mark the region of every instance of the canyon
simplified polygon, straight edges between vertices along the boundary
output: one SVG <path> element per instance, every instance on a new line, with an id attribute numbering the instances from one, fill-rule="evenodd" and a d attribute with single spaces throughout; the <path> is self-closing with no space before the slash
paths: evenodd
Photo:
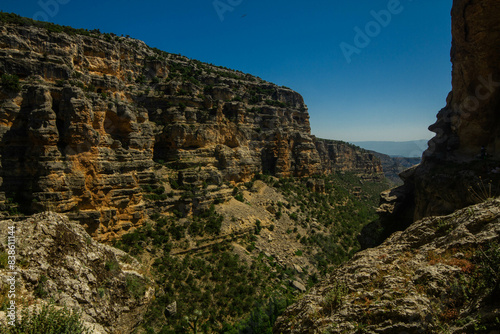
<path id="1" fill-rule="evenodd" d="M 273 333 L 498 333 L 500 308 L 498 282 L 500 269 L 499 246 L 500 239 L 498 209 L 500 153 L 498 148 L 500 95 L 497 89 L 500 76 L 500 66 L 498 61 L 500 30 L 498 19 L 500 4 L 495 1 L 454 0 L 452 11 L 452 88 L 445 107 L 438 113 L 436 123 L 428 128 L 437 134 L 429 143 L 429 148 L 424 152 L 422 163 L 401 173 L 404 185 L 382 192 L 379 210 L 380 219 L 366 226 L 360 236 L 360 242 L 366 249 L 332 272 L 329 278 L 320 283 L 298 302 L 290 307 L 276 322 Z"/>
<path id="2" fill-rule="evenodd" d="M 13 224 L 29 238 L 19 244 L 21 293 L 34 304 L 55 301 L 72 305 L 85 323 L 101 333 L 157 332 L 186 333 L 198 330 L 225 333 L 253 332 L 296 333 L 499 333 L 500 214 L 498 197 L 500 188 L 499 123 L 500 42 L 499 4 L 493 0 L 454 0 L 452 11 L 452 90 L 430 130 L 436 133 L 418 166 L 402 171 L 410 160 L 395 161 L 344 142 L 316 138 L 311 133 L 307 105 L 299 93 L 244 73 L 158 50 L 131 38 L 34 21 L 12 14 L 0 13 L 0 205 L 2 229 Z M 403 184 L 389 190 L 383 172 L 395 180 L 398 172 Z M 0 240 L 0 255 L 6 254 L 6 240 Z M 6 270 L 4 260 L 0 269 L 4 281 Z"/>
<path id="3" fill-rule="evenodd" d="M 362 226 L 374 220 L 378 194 L 387 187 L 380 160 L 373 153 L 344 142 L 317 138 L 311 134 L 308 109 L 300 94 L 251 75 L 161 51 L 135 39 L 36 21 L 0 12 L 0 212 L 3 226 L 16 226 L 20 234 L 31 236 L 19 245 L 19 290 L 31 305 L 66 304 L 96 333 L 120 333 L 161 331 L 186 332 L 191 324 L 184 319 L 200 319 L 208 332 L 253 325 L 246 320 L 256 305 L 273 301 L 279 304 L 296 296 L 323 277 L 327 270 L 351 257 L 360 248 L 356 238 Z M 6 279 L 6 264 L 0 261 L 0 277 Z M 9 246 L 1 241 L 0 260 Z M 1 293 L 0 305 L 9 300 Z"/>
<path id="4" fill-rule="evenodd" d="M 144 188 L 170 188 L 170 179 L 182 186 L 221 185 L 225 182 L 236 183 L 244 182 L 261 173 L 282 177 L 303 177 L 348 170 L 363 174 L 382 174 L 379 160 L 371 154 L 343 143 L 318 139 L 311 136 L 308 111 L 302 97 L 291 89 L 275 85 L 250 75 L 153 49 L 138 40 L 114 35 L 67 28 L 66 32 L 54 25 L 42 28 L 33 23 L 22 24 L 26 19 L 4 14 L 4 20 L 0 24 L 0 74 L 19 77 L 22 89 L 9 89 L 7 83 L 1 91 L 0 122 L 0 206 L 5 210 L 33 213 L 48 210 L 64 213 L 83 224 L 92 236 L 103 241 L 110 241 L 134 227 L 141 226 L 148 218 Z M 179 210 L 193 210 L 182 203 L 176 203 Z"/>

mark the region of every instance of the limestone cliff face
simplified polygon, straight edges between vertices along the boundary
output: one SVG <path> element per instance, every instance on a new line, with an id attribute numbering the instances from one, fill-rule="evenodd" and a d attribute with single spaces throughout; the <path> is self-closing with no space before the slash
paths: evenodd
<path id="1" fill-rule="evenodd" d="M 492 0 L 483 1 L 461 0 L 454 0 L 452 14 L 452 33 L 453 37 L 451 55 L 453 65 L 452 76 L 452 83 L 453 89 L 447 100 L 447 106 L 439 112 L 437 122 L 429 128 L 436 133 L 436 137 L 430 142 L 430 147 L 424 156 L 430 158 L 461 161 L 465 159 L 474 159 L 481 151 L 481 147 L 485 147 L 488 153 L 496 159 L 500 159 L 500 121 L 499 117 L 500 97 L 500 64 L 497 59 L 500 52 L 500 23 L 498 19 L 500 11 L 500 2 Z"/>
<path id="2" fill-rule="evenodd" d="M 141 41 L 95 32 L 42 28 L 27 24 L 21 25 L 5 19 L 9 14 L 3 14 L 0 24 L 0 74 L 4 75 L 0 89 L 0 206 L 18 202 L 22 211 L 33 212 L 48 210 L 63 212 L 85 224 L 89 232 L 104 239 L 110 239 L 147 219 L 142 189 L 157 186 L 169 178 L 189 187 L 250 180 L 256 173 L 268 173 L 278 176 L 307 176 L 338 168 L 325 155 L 321 156 L 310 133 L 309 115 L 301 95 L 287 88 L 280 87 L 252 76 L 149 48 Z M 354 167 L 376 171 L 378 167 L 361 167 L 363 158 L 350 152 L 339 169 Z M 11 74 L 20 77 L 20 88 L 9 84 Z M 378 163 L 368 158 L 365 162 L 370 166 Z"/>
<path id="3" fill-rule="evenodd" d="M 380 159 L 376 157 L 373 153 L 369 152 L 358 147 L 341 141 L 328 140 L 315 138 L 315 144 L 322 160 L 322 164 L 327 172 L 338 171 L 353 171 L 362 175 L 382 175 L 383 171 Z"/>
<path id="4" fill-rule="evenodd" d="M 414 221 L 427 216 L 447 214 L 495 195 L 500 195 L 500 152 L 499 148 L 500 120 L 500 64 L 497 59 L 500 52 L 500 2 L 492 0 L 481 1 L 463 0 L 454 0 L 452 12 L 452 32 L 453 36 L 451 58 L 453 64 L 452 81 L 452 90 L 447 99 L 447 105 L 438 113 L 436 123 L 428 128 L 437 134 L 429 143 L 429 148 L 424 152 L 422 165 L 403 174 L 405 183 L 401 188 L 389 191 L 383 195 L 382 225 L 400 225 L 395 229 L 404 229 Z"/>

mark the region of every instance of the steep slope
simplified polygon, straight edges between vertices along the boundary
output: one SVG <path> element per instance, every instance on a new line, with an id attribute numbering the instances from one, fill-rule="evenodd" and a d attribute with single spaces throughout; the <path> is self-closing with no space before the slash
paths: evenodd
<path id="1" fill-rule="evenodd" d="M 147 332 L 160 331 L 180 333 L 189 332 L 189 324 L 184 321 L 186 316 L 197 320 L 207 333 L 267 332 L 271 325 L 268 321 L 248 318 L 275 308 L 282 308 L 300 293 L 304 292 L 333 268 L 352 257 L 360 248 L 356 237 L 363 226 L 375 218 L 375 209 L 379 193 L 386 186 L 378 180 L 369 179 L 361 180 L 355 173 L 340 172 L 308 178 L 277 178 L 260 174 L 250 182 L 233 187 L 223 186 L 219 192 L 229 194 L 228 199 L 194 215 L 154 215 L 154 221 L 123 236 L 115 245 L 136 257 L 148 266 L 158 286 L 157 297 L 147 314 L 144 328 Z M 164 314 L 164 310 L 175 303 L 177 312 Z"/>
<path id="2" fill-rule="evenodd" d="M 426 218 L 415 223 L 405 231 L 395 233 L 379 247 L 363 251 L 355 255 L 353 259 L 335 270 L 328 279 L 315 286 L 305 297 L 288 309 L 277 321 L 274 332 L 278 334 L 297 333 L 492 333 L 500 327 L 500 200 L 496 199 L 458 211 L 450 216 Z"/>
<path id="3" fill-rule="evenodd" d="M 210 185 L 219 186 L 226 182 L 236 183 L 250 180 L 255 174 L 266 173 L 280 177 L 317 175 L 335 169 L 328 155 L 321 155 L 315 145 L 319 142 L 310 135 L 309 115 L 301 95 L 287 88 L 277 86 L 250 75 L 203 63 L 148 47 L 143 42 L 114 35 L 38 22 L 3 13 L 0 17 L 0 73 L 2 77 L 0 91 L 0 204 L 6 211 L 27 213 L 49 210 L 65 213 L 84 224 L 89 232 L 102 240 L 111 240 L 133 227 L 140 226 L 149 218 L 144 195 L 154 188 L 158 196 L 167 197 L 163 190 L 179 187 L 200 189 Z M 358 170 L 380 171 L 380 162 L 372 157 L 349 154 L 340 170 L 354 164 Z M 188 213 L 197 210 L 196 203 L 172 202 L 169 207 Z"/>

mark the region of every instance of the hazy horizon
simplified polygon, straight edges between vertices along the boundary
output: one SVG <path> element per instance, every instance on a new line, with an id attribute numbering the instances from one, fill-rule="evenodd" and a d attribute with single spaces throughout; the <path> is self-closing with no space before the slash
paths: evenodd
<path id="1" fill-rule="evenodd" d="M 416 157 L 421 158 L 423 153 L 428 147 L 428 139 L 420 139 L 422 140 L 402 141 L 370 141 L 350 142 L 353 144 L 362 148 L 384 154 L 395 157 L 399 157 L 414 158 Z"/>
<path id="2" fill-rule="evenodd" d="M 451 88 L 451 68 L 450 57 L 451 37 L 450 0 L 440 2 L 401 0 L 367 1 L 334 3 L 324 0 L 311 4 L 304 1 L 287 1 L 277 0 L 271 3 L 262 1 L 226 0 L 181 2 L 177 1 L 155 1 L 149 4 L 135 2 L 50 0 L 1 3 L 0 10 L 78 28 L 97 29 L 143 40 L 150 46 L 198 60 L 235 69 L 258 76 L 265 80 L 294 89 L 302 95 L 309 108 L 312 133 L 318 137 L 348 141 L 405 141 L 430 138 L 434 135 L 426 129 L 435 121 L 435 116 L 446 103 L 446 97 Z"/>

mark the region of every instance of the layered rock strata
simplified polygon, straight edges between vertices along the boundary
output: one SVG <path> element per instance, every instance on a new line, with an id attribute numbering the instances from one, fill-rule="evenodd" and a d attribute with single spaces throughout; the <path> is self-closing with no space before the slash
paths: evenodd
<path id="1" fill-rule="evenodd" d="M 247 181 L 259 173 L 268 173 L 279 177 L 315 175 L 338 167 L 318 151 L 315 140 L 310 134 L 309 115 L 302 97 L 290 89 L 272 84 L 250 75 L 153 49 L 134 39 L 58 26 L 38 27 L 38 23 L 3 13 L 0 25 L 0 73 L 3 77 L 0 92 L 0 206 L 28 213 L 49 210 L 65 213 L 84 224 L 91 235 L 108 240 L 145 221 L 144 188 L 156 188 L 170 179 L 186 187 Z M 346 169 L 353 164 L 358 170 L 377 171 L 380 165 L 378 161 L 349 152 L 339 169 Z M 11 83 L 20 77 L 20 85 Z"/>
<path id="2" fill-rule="evenodd" d="M 376 175 L 381 176 L 384 172 L 379 158 L 373 153 L 360 148 L 351 144 L 345 142 L 315 138 L 315 144 L 321 158 L 324 170 L 328 172 L 343 171 L 347 171 L 354 172 L 360 175 Z"/>

